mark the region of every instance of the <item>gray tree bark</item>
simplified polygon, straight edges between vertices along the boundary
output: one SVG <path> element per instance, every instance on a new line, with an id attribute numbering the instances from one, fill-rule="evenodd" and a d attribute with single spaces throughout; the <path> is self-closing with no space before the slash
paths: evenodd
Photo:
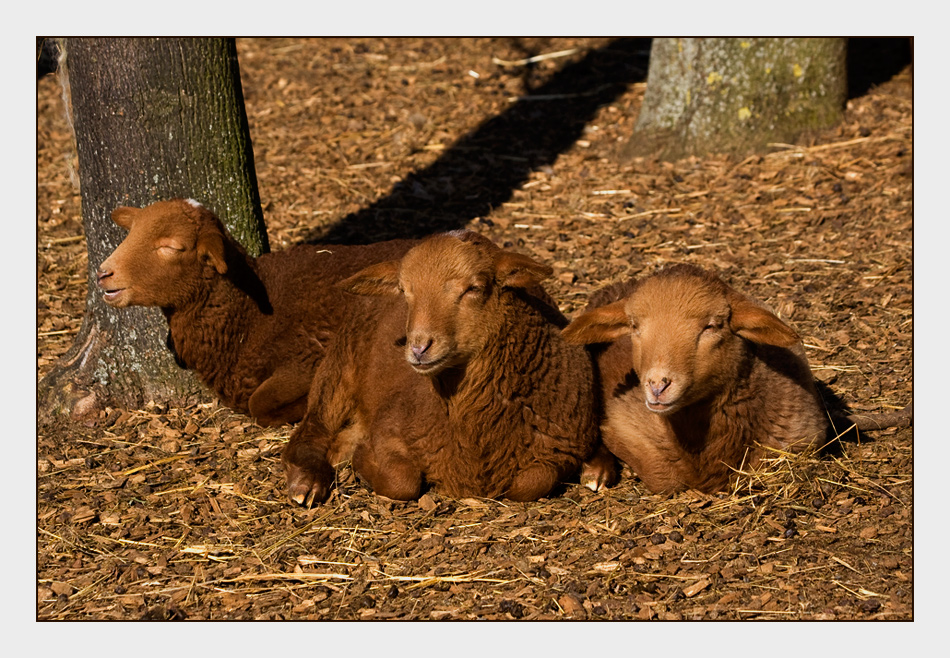
<path id="1" fill-rule="evenodd" d="M 832 126 L 841 119 L 846 92 L 846 40 L 842 38 L 662 38 L 653 40 L 645 95 L 633 136 L 623 150 L 625 156 L 654 155 L 667 160 L 711 153 L 744 154 L 764 149 L 769 143 L 793 143 L 806 133 Z"/>
<path id="2" fill-rule="evenodd" d="M 119 205 L 144 206 L 158 200 L 176 197 L 195 198 L 213 210 L 252 256 L 269 250 L 259 197 L 234 40 L 197 38 L 69 38 L 60 43 L 65 55 L 58 68 L 69 100 L 78 156 L 83 222 L 89 260 L 86 314 L 74 345 L 38 386 L 38 420 L 48 422 L 69 412 L 75 420 L 92 422 L 106 404 L 134 408 L 148 401 L 186 404 L 208 395 L 193 373 L 178 367 L 166 345 L 168 328 L 161 311 L 154 308 L 113 309 L 103 302 L 96 283 L 96 269 L 123 239 L 125 232 L 111 221 L 111 211 Z"/>

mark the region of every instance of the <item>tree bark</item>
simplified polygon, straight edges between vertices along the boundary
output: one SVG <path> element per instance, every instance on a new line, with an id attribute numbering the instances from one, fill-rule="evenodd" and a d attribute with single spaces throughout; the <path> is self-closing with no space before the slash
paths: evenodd
<path id="1" fill-rule="evenodd" d="M 252 256 L 268 251 L 234 40 L 203 38 L 69 38 L 61 43 L 66 56 L 59 69 L 68 98 L 78 154 L 83 223 L 89 257 L 86 314 L 74 345 L 38 386 L 39 421 L 49 421 L 67 412 L 76 420 L 93 421 L 106 404 L 135 408 L 148 401 L 186 404 L 207 395 L 194 373 L 180 368 L 166 346 L 168 327 L 159 308 L 113 309 L 103 302 L 96 283 L 96 269 L 123 239 L 125 232 L 111 221 L 111 210 L 120 205 L 143 206 L 169 197 L 193 197 L 212 209 Z"/>
<path id="2" fill-rule="evenodd" d="M 744 154 L 764 149 L 770 143 L 793 143 L 807 132 L 823 129 L 840 121 L 846 93 L 846 40 L 842 38 L 665 38 L 653 40 L 645 95 L 633 136 L 623 151 L 624 156 L 654 155 L 667 160 L 711 153 Z"/>

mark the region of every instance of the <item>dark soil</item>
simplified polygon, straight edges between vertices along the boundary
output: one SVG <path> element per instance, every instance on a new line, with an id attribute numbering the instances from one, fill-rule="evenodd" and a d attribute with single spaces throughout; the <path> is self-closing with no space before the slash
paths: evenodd
<path id="1" fill-rule="evenodd" d="M 570 484 L 561 496 L 530 503 L 445 497 L 431 492 L 411 504 L 380 499 L 343 466 L 331 500 L 310 511 L 287 502 L 279 456 L 292 428 L 265 429 L 212 401 L 190 408 L 107 409 L 97 425 L 39 428 L 37 440 L 37 619 L 614 619 L 913 619 L 913 429 L 843 435 L 822 454 L 774 461 L 725 494 L 651 495 L 626 468 L 620 485 L 598 494 Z M 895 411 L 912 400 L 912 183 L 912 75 L 908 67 L 849 101 L 843 123 L 804 142 L 743 159 L 713 156 L 668 163 L 644 159 L 619 164 L 617 148 L 630 137 L 644 89 L 648 44 L 638 39 L 239 39 L 238 48 L 262 200 L 274 250 L 305 240 L 366 241 L 468 226 L 555 267 L 548 288 L 569 316 L 584 306 L 592 290 L 676 260 L 714 268 L 736 287 L 767 302 L 800 332 L 828 403 L 868 413 Z M 38 82 L 37 377 L 43 377 L 66 350 L 82 321 L 88 276 L 74 150 L 55 73 Z M 578 52 L 525 66 L 511 61 L 574 48 Z"/>

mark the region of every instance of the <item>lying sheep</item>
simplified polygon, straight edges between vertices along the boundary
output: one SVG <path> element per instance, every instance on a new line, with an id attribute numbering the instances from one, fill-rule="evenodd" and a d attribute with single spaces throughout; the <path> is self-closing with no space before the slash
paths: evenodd
<path id="1" fill-rule="evenodd" d="M 596 355 L 606 419 L 602 428 L 604 444 L 629 466 L 653 492 L 671 492 L 689 488 L 711 493 L 724 488 L 737 469 L 751 468 L 772 449 L 788 452 L 801 451 L 825 436 L 829 423 L 798 335 L 762 305 L 731 288 L 716 276 L 690 265 L 675 265 L 643 279 L 608 289 L 563 331 L 565 340 L 585 344 L 607 343 Z"/>
<path id="2" fill-rule="evenodd" d="M 519 254 L 502 250 L 487 239 L 469 231 L 436 235 L 409 251 L 403 258 L 372 266 L 344 281 L 341 288 L 365 296 L 349 307 L 350 315 L 314 376 L 307 413 L 283 454 L 290 497 L 304 506 L 327 498 L 334 473 L 332 465 L 352 457 L 353 466 L 379 495 L 408 501 L 419 497 L 428 483 L 451 496 L 505 497 L 518 501 L 535 500 L 551 492 L 559 482 L 576 474 L 585 458 L 592 458 L 581 478 L 594 490 L 617 479 L 617 465 L 606 451 L 599 452 L 592 362 L 585 349 L 562 342 L 559 331 L 567 322 L 538 285 L 553 270 Z"/>
<path id="3" fill-rule="evenodd" d="M 362 246 L 324 246 L 302 245 L 252 259 L 226 232 L 218 217 L 195 200 L 176 199 L 158 202 L 143 208 L 119 207 L 111 214 L 114 221 L 130 233 L 98 269 L 98 282 L 106 302 L 114 307 L 159 306 L 169 322 L 169 344 L 182 366 L 195 370 L 201 379 L 227 405 L 254 417 L 261 425 L 298 421 L 303 415 L 312 374 L 340 320 L 348 297 L 332 284 L 374 262 L 401 256 L 415 242 L 398 241 Z"/>

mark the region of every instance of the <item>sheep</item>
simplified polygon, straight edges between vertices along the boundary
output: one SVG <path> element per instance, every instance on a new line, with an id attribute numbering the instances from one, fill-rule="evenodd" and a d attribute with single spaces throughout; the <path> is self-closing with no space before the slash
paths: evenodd
<path id="1" fill-rule="evenodd" d="M 226 232 L 220 220 L 207 208 L 193 199 L 178 199 L 156 202 L 144 208 L 118 207 L 112 213 L 113 221 L 130 232 L 96 272 L 105 303 L 114 307 L 145 306 L 161 308 L 169 324 L 169 346 L 182 366 L 193 370 L 224 404 L 249 415 L 264 426 L 296 422 L 302 418 L 313 373 L 337 327 L 348 297 L 332 284 L 374 262 L 401 256 L 415 241 L 405 240 L 359 246 L 300 245 L 252 259 Z"/>
<path id="2" fill-rule="evenodd" d="M 549 494 L 563 480 L 576 475 L 586 458 L 580 480 L 594 490 L 615 483 L 620 471 L 614 457 L 599 447 L 592 360 L 586 349 L 562 342 L 559 331 L 568 323 L 539 284 L 553 269 L 521 254 L 504 250 L 476 232 L 460 231 L 433 235 L 398 259 L 371 266 L 338 284 L 345 290 L 363 296 L 348 307 L 349 316 L 315 375 L 306 414 L 283 453 L 289 497 L 304 507 L 327 499 L 334 476 L 333 466 L 350 459 L 355 470 L 379 495 L 398 500 L 417 500 L 428 485 L 449 496 L 505 497 L 517 501 L 531 501 Z"/>
<path id="3" fill-rule="evenodd" d="M 562 333 L 566 341 L 595 346 L 605 418 L 602 428 L 603 442 L 612 453 L 628 464 L 648 489 L 659 494 L 689 489 L 710 493 L 724 489 L 738 469 L 752 468 L 772 450 L 794 453 L 811 447 L 828 432 L 828 420 L 797 333 L 762 305 L 732 288 L 715 275 L 694 266 L 681 264 L 665 268 L 651 276 L 605 289 Z"/>

